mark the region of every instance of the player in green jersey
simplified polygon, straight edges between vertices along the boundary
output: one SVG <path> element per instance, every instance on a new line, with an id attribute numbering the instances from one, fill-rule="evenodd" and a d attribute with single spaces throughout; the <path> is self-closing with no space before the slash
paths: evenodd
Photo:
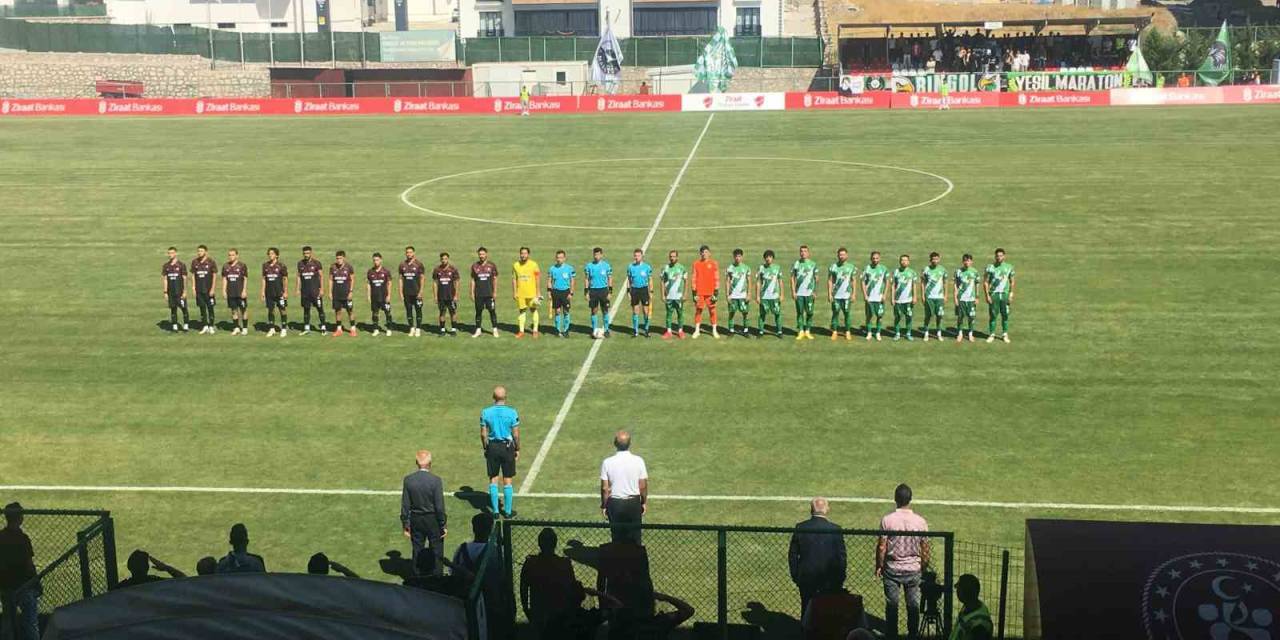
<path id="1" fill-rule="evenodd" d="M 758 307 L 758 335 L 763 338 L 766 315 L 773 314 L 776 337 L 781 338 L 782 334 L 781 307 L 783 295 L 781 275 L 781 267 L 774 263 L 775 257 L 774 251 L 770 249 L 763 252 L 763 263 L 758 269 L 756 278 L 755 297 Z"/>
<path id="2" fill-rule="evenodd" d="M 799 249 L 799 259 L 793 263 L 790 280 L 797 313 L 797 340 L 813 339 L 811 333 L 814 308 L 814 293 L 816 282 L 817 264 L 810 258 L 810 251 L 808 245 L 802 245 Z"/>
<path id="3" fill-rule="evenodd" d="M 742 319 L 742 336 L 748 336 L 748 321 L 751 284 L 751 268 L 743 263 L 743 249 L 734 249 L 732 256 L 733 263 L 726 269 L 726 281 L 729 287 L 728 304 L 728 318 L 727 325 L 730 336 L 734 335 L 734 320 L 735 314 L 740 314 Z"/>
<path id="4" fill-rule="evenodd" d="M 965 335 L 961 323 L 967 323 L 968 329 L 968 338 L 970 342 L 974 342 L 974 326 L 976 319 L 976 292 L 980 274 L 973 267 L 973 255 L 966 253 L 962 259 L 962 267 L 956 269 L 953 281 L 953 290 L 956 303 L 956 341 L 960 342 Z"/>
<path id="5" fill-rule="evenodd" d="M 918 295 L 919 281 L 919 274 L 910 267 L 910 258 L 908 254 L 902 254 L 900 258 L 900 267 L 892 272 L 890 281 L 894 315 L 893 322 L 895 342 L 903 337 L 900 325 L 905 323 L 905 337 L 908 341 L 912 340 L 912 328 L 914 308 Z"/>
<path id="6" fill-rule="evenodd" d="M 937 341 L 942 339 L 942 323 L 946 299 L 946 287 L 947 273 L 940 263 L 940 253 L 932 252 L 929 257 L 929 265 L 920 272 L 922 286 L 925 302 L 925 315 L 923 325 L 925 342 L 929 340 L 929 327 L 931 319 L 935 324 Z"/>
<path id="7" fill-rule="evenodd" d="M 870 261 L 868 266 L 864 268 L 861 280 L 865 314 L 865 330 L 866 340 L 871 340 L 873 335 L 878 342 L 881 338 L 882 324 L 884 313 L 884 297 L 889 270 L 881 262 L 881 253 L 874 250 L 870 255 Z M 872 323 L 873 315 L 875 319 L 874 330 Z"/>
<path id="8" fill-rule="evenodd" d="M 994 341 L 997 315 L 1001 318 L 1002 330 L 1002 340 L 1006 343 L 1010 342 L 1008 332 L 1010 309 L 1014 296 L 1015 274 L 1013 265 L 1005 261 L 1005 251 L 1001 248 L 996 248 L 994 255 L 994 263 L 987 266 L 984 275 L 984 283 L 985 295 L 989 308 L 988 342 Z"/>
<path id="9" fill-rule="evenodd" d="M 842 247 L 837 250 L 837 260 L 828 268 L 828 283 L 827 292 L 831 307 L 831 340 L 837 340 L 839 336 L 837 318 L 842 315 L 843 319 L 844 334 L 847 340 L 852 340 L 851 315 L 850 307 L 854 300 L 854 281 L 857 275 L 857 267 L 848 261 L 848 252 L 846 248 Z"/>
<path id="10" fill-rule="evenodd" d="M 664 267 L 660 274 L 663 285 L 663 292 L 666 311 L 666 330 L 662 337 L 670 340 L 674 335 L 681 339 L 685 337 L 683 323 L 683 303 L 687 294 L 688 271 L 683 265 L 679 264 L 679 255 L 677 251 L 669 251 L 669 264 Z M 677 319 L 677 332 L 673 334 L 672 325 L 672 319 L 673 313 Z"/>

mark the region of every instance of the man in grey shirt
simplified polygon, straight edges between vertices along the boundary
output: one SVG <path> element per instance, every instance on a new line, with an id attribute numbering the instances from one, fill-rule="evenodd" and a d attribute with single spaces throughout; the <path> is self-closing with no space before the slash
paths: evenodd
<path id="1" fill-rule="evenodd" d="M 443 483 L 440 477 L 431 472 L 432 454 L 427 450 L 419 450 L 415 457 L 417 469 L 404 478 L 403 484 L 400 519 L 405 537 L 410 539 L 414 559 L 427 546 L 436 557 L 435 571 L 439 572 L 443 564 L 443 539 L 447 533 L 446 525 L 447 521 L 443 492 Z"/>

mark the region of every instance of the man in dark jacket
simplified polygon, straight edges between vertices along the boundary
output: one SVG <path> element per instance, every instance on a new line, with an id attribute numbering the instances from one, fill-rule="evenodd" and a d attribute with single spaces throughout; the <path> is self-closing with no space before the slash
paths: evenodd
<path id="1" fill-rule="evenodd" d="M 811 500 L 811 518 L 798 524 L 790 542 L 789 559 L 790 576 L 801 594 L 801 613 L 802 617 L 812 597 L 821 592 L 840 589 L 845 581 L 847 560 L 845 543 L 839 526 L 828 519 L 829 503 L 825 498 L 818 497 Z"/>
<path id="2" fill-rule="evenodd" d="M 430 451 L 420 450 L 415 455 L 417 470 L 404 477 L 400 518 L 405 536 L 410 539 L 414 559 L 427 546 L 438 559 L 433 565 L 438 573 L 443 565 L 443 539 L 447 533 L 446 525 L 447 521 L 443 492 L 443 483 L 440 477 L 431 472 L 432 456 Z"/>

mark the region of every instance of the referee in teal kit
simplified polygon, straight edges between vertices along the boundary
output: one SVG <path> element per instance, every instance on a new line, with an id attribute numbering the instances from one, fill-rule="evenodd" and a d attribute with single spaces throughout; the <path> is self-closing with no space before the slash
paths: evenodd
<path id="1" fill-rule="evenodd" d="M 513 494 L 512 479 L 516 474 L 515 464 L 519 454 L 519 419 L 517 411 L 506 404 L 507 389 L 500 385 L 494 388 L 493 395 L 494 404 L 484 409 L 481 414 L 481 440 L 486 462 L 488 475 L 490 479 L 489 490 L 491 512 L 496 517 L 499 513 L 499 479 L 502 483 L 502 515 L 509 518 L 513 515 Z"/>

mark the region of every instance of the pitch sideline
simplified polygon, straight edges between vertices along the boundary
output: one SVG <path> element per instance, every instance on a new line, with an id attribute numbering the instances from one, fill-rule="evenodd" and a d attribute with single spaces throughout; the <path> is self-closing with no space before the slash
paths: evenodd
<path id="1" fill-rule="evenodd" d="M 1280 515 L 1279 507 L 1125 504 L 1050 502 L 1004 502 L 998 501 L 920 498 L 913 500 L 913 504 L 948 507 L 1023 510 L 1067 510 L 1132 512 L 1208 513 L 1264 515 Z M 0 491 L 91 492 L 182 493 L 350 496 L 400 496 L 399 490 L 354 489 L 326 489 L 247 487 L 145 486 L 71 485 L 0 485 Z M 674 494 L 668 495 L 654 494 L 651 499 L 661 501 L 795 502 L 803 504 L 812 498 L 804 496 L 754 496 Z M 527 492 L 519 495 L 534 499 L 598 499 L 598 494 L 586 493 Z M 888 504 L 890 499 L 855 496 L 827 497 L 827 500 L 839 503 Z"/>

